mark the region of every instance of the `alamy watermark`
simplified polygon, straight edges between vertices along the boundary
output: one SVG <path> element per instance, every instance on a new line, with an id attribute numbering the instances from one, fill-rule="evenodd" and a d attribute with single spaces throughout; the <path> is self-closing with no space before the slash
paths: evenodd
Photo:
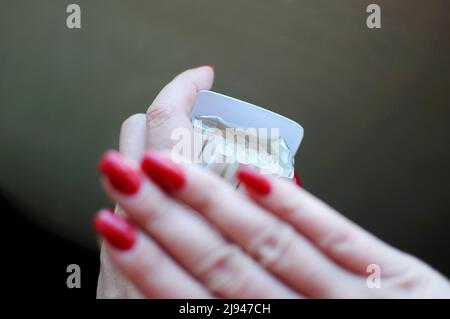
<path id="1" fill-rule="evenodd" d="M 81 7 L 77 4 L 69 4 L 66 9 L 66 13 L 70 13 L 69 14 L 66 19 L 66 24 L 67 28 L 72 29 L 81 29 Z"/>
<path id="2" fill-rule="evenodd" d="M 280 136 L 279 128 L 236 128 L 230 127 L 221 129 L 208 127 L 207 129 L 202 129 L 202 121 L 197 121 L 193 129 L 190 129 L 182 127 L 173 129 L 170 138 L 174 143 L 171 149 L 171 157 L 174 162 L 198 163 L 206 163 L 229 164 L 237 162 L 242 163 L 249 163 L 263 167 L 269 163 L 273 165 L 284 165 L 280 160 L 282 158 L 281 153 L 289 151 L 284 141 Z"/>
<path id="3" fill-rule="evenodd" d="M 66 24 L 67 28 L 72 29 L 81 29 L 81 9 L 80 5 L 76 4 L 69 4 L 66 8 L 66 13 L 70 13 L 69 14 L 66 19 Z M 381 7 L 377 4 L 369 4 L 366 9 L 366 13 L 370 13 L 366 20 L 366 24 L 367 28 L 372 29 L 381 29 Z"/>
<path id="4" fill-rule="evenodd" d="M 66 279 L 66 284 L 69 289 L 80 288 L 81 288 L 81 269 L 79 265 L 77 264 L 69 264 L 66 269 L 66 273 L 70 273 L 69 274 Z"/>
<path id="5" fill-rule="evenodd" d="M 380 29 L 381 27 L 381 7 L 377 4 L 369 4 L 367 7 L 366 12 L 371 14 L 367 17 L 366 22 L 367 28 L 372 29 Z"/>

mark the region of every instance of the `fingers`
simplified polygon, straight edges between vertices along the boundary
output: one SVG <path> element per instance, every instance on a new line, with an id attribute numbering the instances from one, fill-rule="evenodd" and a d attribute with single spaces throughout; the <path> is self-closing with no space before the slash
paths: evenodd
<path id="1" fill-rule="evenodd" d="M 153 298 L 208 298 L 212 297 L 210 293 L 160 249 L 156 243 L 135 229 L 123 219 L 113 214 L 107 210 L 101 210 L 94 220 L 94 226 L 98 233 L 104 237 L 106 241 L 105 248 L 108 255 L 116 266 L 146 297 Z"/>
<path id="2" fill-rule="evenodd" d="M 132 221 L 153 238 L 182 266 L 191 273 L 211 291 L 216 295 L 229 298 L 286 298 L 299 297 L 294 292 L 278 281 L 239 249 L 229 243 L 202 217 L 185 206 L 173 200 L 163 191 L 154 184 L 145 179 L 129 165 L 125 168 L 126 162 L 120 160 L 118 153 L 113 156 L 109 153 L 103 157 L 101 166 L 103 174 L 107 177 L 105 184 L 106 192 L 123 207 Z M 134 192 L 130 192 L 129 184 L 137 185 Z M 173 171 L 172 176 L 175 181 L 177 172 Z M 140 178 L 139 184 L 135 183 L 136 178 Z M 180 179 L 174 183 L 183 181 Z"/>
<path id="3" fill-rule="evenodd" d="M 97 294 L 97 298 L 142 298 L 141 293 L 137 290 L 111 262 L 109 255 L 105 251 L 104 245 L 102 245 L 100 256 L 101 265 L 98 283 Z M 146 114 L 134 114 L 124 121 L 121 128 L 119 147 L 121 153 L 131 162 L 137 164 L 145 150 L 146 142 Z M 116 205 L 116 213 L 121 216 L 125 216 L 125 212 L 120 207 Z"/>
<path id="4" fill-rule="evenodd" d="M 367 267 L 371 264 L 380 265 L 383 275 L 391 275 L 403 269 L 400 252 L 376 238 L 355 224 L 348 220 L 330 207 L 303 189 L 300 189 L 293 183 L 280 179 L 266 177 L 249 170 L 240 170 L 240 180 L 246 187 L 250 196 L 260 205 L 280 218 L 289 223 L 310 240 L 328 256 L 348 269 L 361 274 L 367 274 Z M 266 185 L 266 193 L 258 191 L 257 185 Z"/>
<path id="5" fill-rule="evenodd" d="M 175 77 L 170 83 L 165 86 L 155 99 L 147 111 L 147 146 L 152 148 L 163 149 L 171 147 L 175 143 L 171 139 L 172 130 L 176 128 L 182 128 L 193 129 L 187 115 L 192 110 L 198 90 L 209 89 L 212 87 L 214 76 L 214 69 L 210 66 L 203 66 L 197 68 L 191 69 L 184 72 Z"/>
<path id="6" fill-rule="evenodd" d="M 146 115 L 142 113 L 138 113 L 133 115 L 128 118 L 122 123 L 120 135 L 119 146 L 120 153 L 132 163 L 137 166 L 146 148 Z M 123 216 L 124 214 L 123 210 L 117 205 L 115 210 L 118 214 Z"/>
<path id="7" fill-rule="evenodd" d="M 131 116 L 123 122 L 121 129 L 120 136 L 119 149 L 121 154 L 131 161 L 135 163 L 139 162 L 146 148 L 146 115 L 142 113 L 138 113 Z"/>
<path id="8" fill-rule="evenodd" d="M 185 203 L 200 213 L 221 232 L 252 255 L 271 272 L 287 284 L 308 297 L 335 297 L 345 295 L 347 290 L 352 286 L 363 285 L 363 281 L 358 277 L 342 269 L 324 255 L 301 235 L 297 233 L 287 224 L 265 210 L 260 208 L 215 175 L 193 165 L 177 165 L 154 151 L 148 151 L 144 156 L 141 166 L 142 170 L 156 183 L 177 199 Z M 258 188 L 262 193 L 266 192 L 270 184 L 265 184 Z"/>

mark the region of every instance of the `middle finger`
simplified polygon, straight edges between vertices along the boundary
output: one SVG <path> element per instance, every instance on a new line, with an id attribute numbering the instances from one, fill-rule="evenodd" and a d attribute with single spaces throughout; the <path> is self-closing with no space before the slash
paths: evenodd
<path id="1" fill-rule="evenodd" d="M 157 241 L 163 247 L 183 266 L 216 295 L 229 298 L 291 298 L 299 296 L 275 278 L 235 246 L 229 243 L 201 216 L 170 198 L 154 184 L 145 179 L 131 166 L 127 164 L 119 154 L 114 152 L 106 154 L 101 160 L 100 168 L 105 177 L 105 187 L 108 193 L 120 206 L 124 208 L 131 220 Z M 125 193 L 120 191 L 120 185 L 127 185 Z M 134 191 L 130 192 L 130 184 L 135 185 Z M 132 183 L 126 182 L 131 179 Z"/>
<path id="2" fill-rule="evenodd" d="M 343 296 L 352 289 L 363 288 L 363 280 L 342 268 L 324 255 L 308 240 L 289 225 L 278 218 L 274 215 L 250 201 L 243 195 L 236 192 L 233 188 L 218 177 L 197 166 L 176 164 L 160 153 L 153 151 L 148 151 L 144 156 L 141 166 L 144 172 L 156 183 L 168 191 L 173 196 L 199 212 L 229 238 L 242 247 L 253 256 L 271 272 L 290 286 L 308 297 L 328 298 Z"/>

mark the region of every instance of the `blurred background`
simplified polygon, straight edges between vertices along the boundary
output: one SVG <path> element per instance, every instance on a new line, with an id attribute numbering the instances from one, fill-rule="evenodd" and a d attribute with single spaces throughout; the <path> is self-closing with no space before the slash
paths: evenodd
<path id="1" fill-rule="evenodd" d="M 214 90 L 267 108 L 293 119 L 303 125 L 306 134 L 295 161 L 305 187 L 350 218 L 392 245 L 418 256 L 448 276 L 450 272 L 450 204 L 450 2 L 446 0 L 422 1 L 304 0 L 195 0 L 109 1 L 2 0 L 0 14 L 0 197 L 5 229 L 13 230 L 14 235 L 6 235 L 6 248 L 12 255 L 11 270 L 23 274 L 14 278 L 16 289 L 23 289 L 22 282 L 29 282 L 28 272 L 33 270 L 33 290 L 45 286 L 65 294 L 94 297 L 98 267 L 97 244 L 89 221 L 100 206 L 112 206 L 101 190 L 96 169 L 97 159 L 107 149 L 117 147 L 121 122 L 131 114 L 145 111 L 159 90 L 179 72 L 197 65 L 214 64 L 216 72 Z M 66 266 L 71 263 L 81 264 L 83 289 L 68 291 L 65 286 Z M 369 30 L 366 26 L 366 6 L 374 2 L 381 6 L 382 29 Z M 82 29 L 66 28 L 66 7 L 71 2 L 81 6 Z"/>

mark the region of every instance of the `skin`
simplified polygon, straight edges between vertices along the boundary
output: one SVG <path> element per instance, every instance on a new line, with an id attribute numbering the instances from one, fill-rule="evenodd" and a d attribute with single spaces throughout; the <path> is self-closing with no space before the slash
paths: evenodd
<path id="1" fill-rule="evenodd" d="M 101 249 L 101 266 L 97 294 L 98 298 L 211 298 L 215 297 L 240 298 L 450 298 L 450 285 L 446 278 L 421 261 L 388 245 L 358 226 L 306 191 L 285 180 L 270 178 L 272 191 L 265 197 L 248 189 L 245 194 L 236 192 L 232 187 L 215 175 L 194 165 L 180 164 L 186 176 L 186 183 L 183 188 L 169 194 L 163 191 L 149 179 L 145 178 L 139 192 L 130 196 L 118 193 L 106 180 L 101 180 L 107 193 L 117 204 L 116 213 L 124 216 L 124 210 L 138 230 L 137 242 L 129 251 L 118 250 L 104 242 Z M 120 152 L 137 166 L 146 149 L 169 149 L 174 142 L 169 139 L 172 129 L 180 127 L 192 128 L 187 113 L 191 110 L 198 90 L 211 88 L 214 76 L 213 68 L 206 66 L 185 71 L 176 77 L 156 97 L 146 114 L 134 114 L 123 123 L 120 136 Z M 369 288 L 367 283 L 369 264 L 379 265 L 381 272 L 381 288 Z"/>

